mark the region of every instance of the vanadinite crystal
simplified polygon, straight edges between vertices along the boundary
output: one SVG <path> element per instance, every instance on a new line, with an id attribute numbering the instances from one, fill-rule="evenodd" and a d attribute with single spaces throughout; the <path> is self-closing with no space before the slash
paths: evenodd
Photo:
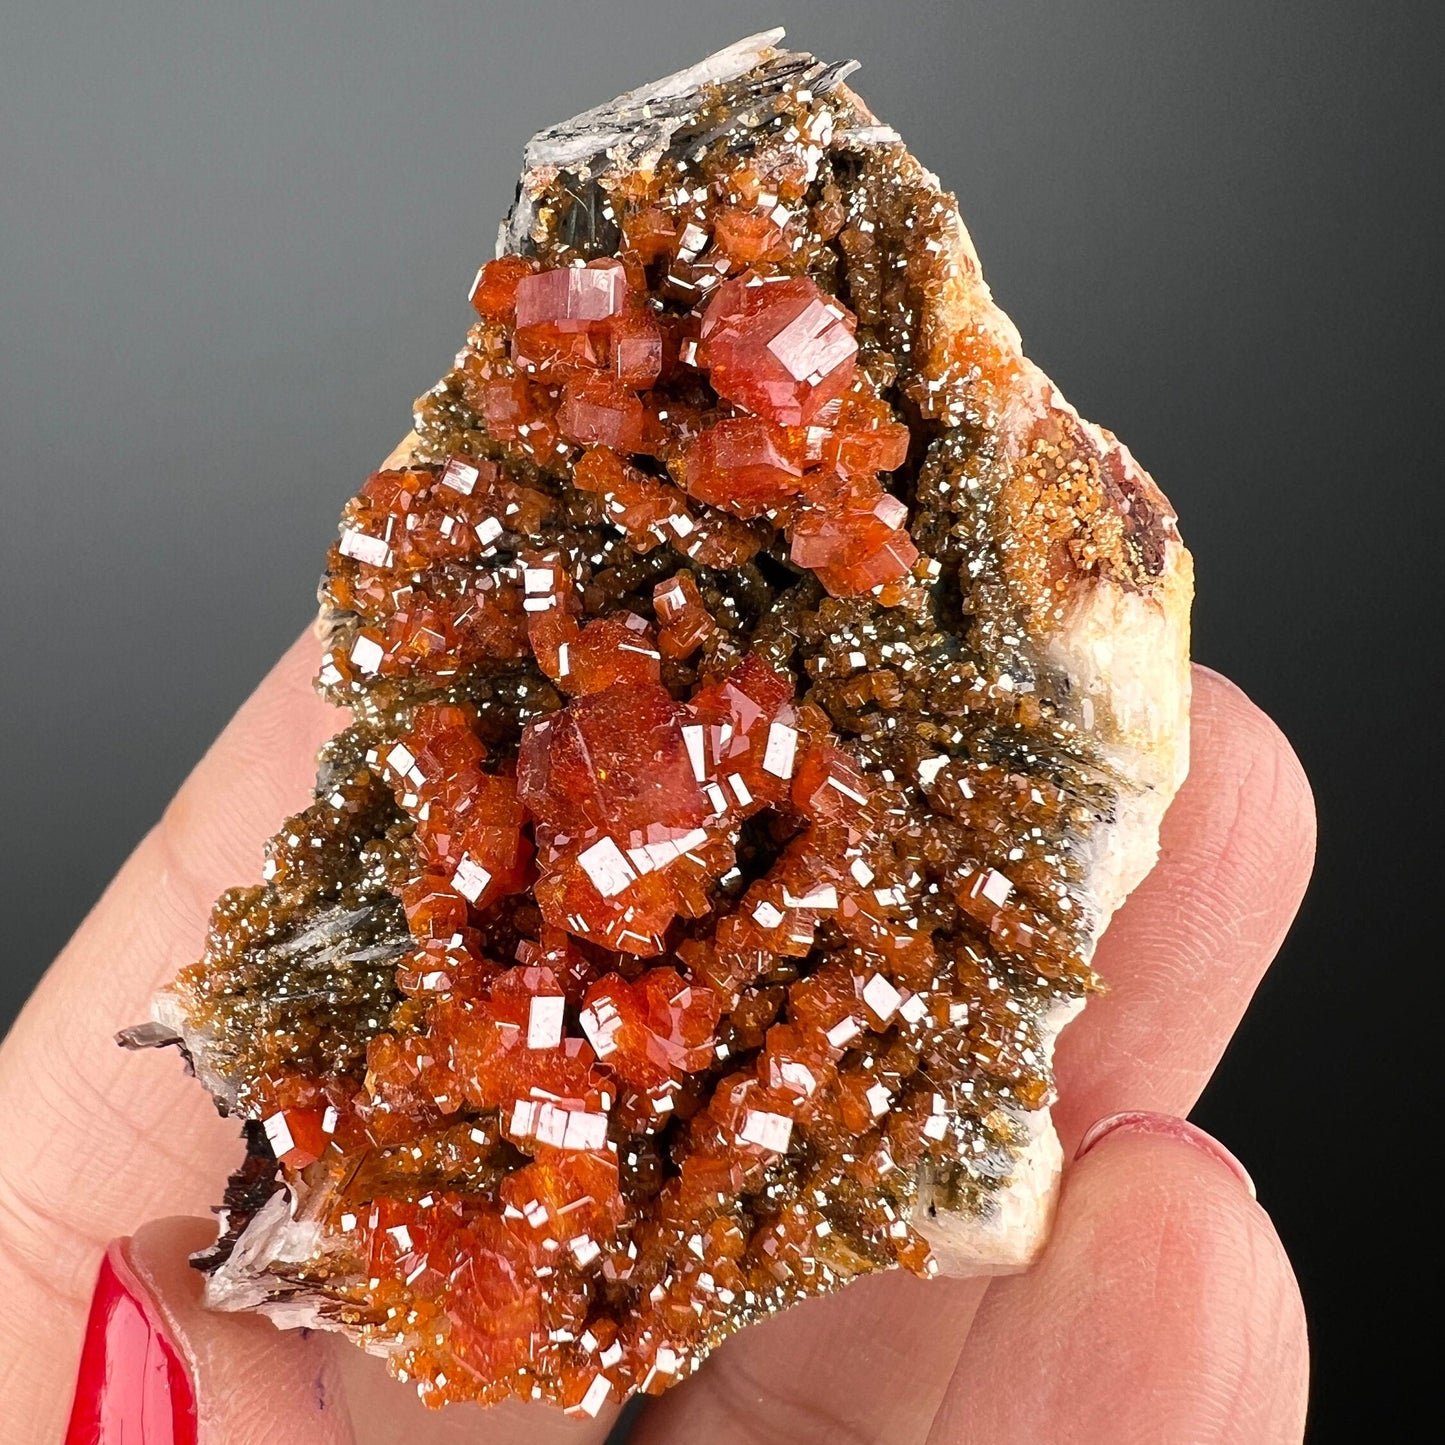
<path id="1" fill-rule="evenodd" d="M 262 882 L 219 900 L 205 950 L 131 1042 L 179 1041 L 222 1108 L 244 1120 L 248 1157 L 227 1190 L 220 1242 L 203 1259 L 211 1303 L 348 1332 L 433 1402 L 541 1397 L 582 1415 L 683 1378 L 731 1331 L 791 1302 L 895 1265 L 922 1274 L 1024 1266 L 1041 1247 L 1059 1158 L 1048 1116 L 1053 1036 L 1093 984 L 1088 957 L 1110 912 L 1144 872 L 1185 752 L 1188 564 L 1165 501 L 1122 446 L 1078 417 L 1028 361 L 984 286 L 953 202 L 841 82 L 848 70 L 775 49 L 775 34 L 744 42 L 678 77 L 538 136 L 498 250 L 473 283 L 474 324 L 451 372 L 416 405 L 415 432 L 347 504 L 323 585 L 321 689 L 354 719 L 323 751 L 315 801 L 272 840 Z"/>

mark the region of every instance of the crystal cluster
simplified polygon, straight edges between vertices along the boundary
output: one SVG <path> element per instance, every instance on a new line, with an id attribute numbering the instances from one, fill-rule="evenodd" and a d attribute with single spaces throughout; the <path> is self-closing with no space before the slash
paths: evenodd
<path id="1" fill-rule="evenodd" d="M 220 1242 L 205 1258 L 213 1303 L 349 1331 L 434 1403 L 522 1395 L 582 1413 L 677 1381 L 748 1320 L 876 1269 L 959 1267 L 943 1217 L 988 1238 L 1023 1200 L 1032 1221 L 992 1262 L 1022 1264 L 1041 1237 L 1052 1034 L 1093 983 L 1087 957 L 1112 901 L 1091 868 L 1133 782 L 1048 650 L 1081 587 L 1150 600 L 1180 552 L 1168 509 L 1130 459 L 1038 385 L 985 296 L 958 317 L 967 256 L 952 202 L 825 66 L 762 38 L 540 138 L 498 258 L 483 265 L 469 295 L 477 317 L 451 372 L 417 404 L 415 435 L 348 502 L 323 585 L 323 690 L 355 719 L 324 751 L 315 802 L 272 841 L 263 883 L 221 898 L 204 955 L 162 1000 L 161 1013 L 224 1109 L 245 1119 L 249 1156 L 228 1190 Z"/>

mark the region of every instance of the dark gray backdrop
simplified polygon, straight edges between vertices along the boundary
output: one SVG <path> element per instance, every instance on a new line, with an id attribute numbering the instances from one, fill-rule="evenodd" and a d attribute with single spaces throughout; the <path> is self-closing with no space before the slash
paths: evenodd
<path id="1" fill-rule="evenodd" d="M 1431 4 L 793 0 L 784 16 L 797 45 L 865 61 L 859 88 L 959 195 L 995 289 L 1039 360 L 1083 410 L 1123 435 L 1175 501 L 1198 562 L 1197 656 L 1233 676 L 1281 721 L 1320 791 L 1323 854 L 1313 898 L 1198 1116 L 1243 1155 L 1297 1260 L 1319 1348 L 1316 1439 L 1391 1394 L 1364 1341 L 1386 1335 L 1393 1289 L 1354 1289 L 1381 1245 L 1363 1209 L 1383 1189 L 1416 1092 L 1407 1024 L 1428 969 L 1403 930 L 1430 882 L 1423 840 L 1404 814 L 1436 791 L 1411 720 L 1431 642 L 1429 553 L 1439 534 L 1439 278 L 1439 20 Z M 531 0 L 524 4 L 228 0 L 22 0 L 0 20 L 0 419 L 5 941 L 0 971 L 2 1024 L 231 710 L 309 617 L 314 579 L 341 502 L 408 426 L 409 401 L 442 371 L 467 322 L 466 287 L 511 193 L 521 143 L 539 127 L 777 20 L 778 4 Z"/>

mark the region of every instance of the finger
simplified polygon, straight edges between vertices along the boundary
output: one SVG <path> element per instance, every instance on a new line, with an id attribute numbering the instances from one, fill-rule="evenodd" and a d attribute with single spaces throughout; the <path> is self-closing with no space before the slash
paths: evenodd
<path id="1" fill-rule="evenodd" d="M 152 1222 L 108 1248 L 86 1333 L 83 1362 L 72 1408 L 68 1445 L 133 1440 L 150 1445 L 269 1445 L 277 1441 L 305 1441 L 307 1445 L 394 1445 L 399 1440 L 428 1445 L 582 1445 L 602 1439 L 607 1422 L 573 1422 L 544 1407 L 511 1405 L 490 1411 L 462 1406 L 439 1416 L 387 1376 L 385 1364 L 332 1335 L 307 1330 L 279 1330 L 257 1315 L 218 1313 L 203 1307 L 201 1276 L 188 1264 L 188 1255 L 214 1239 L 214 1225 L 203 1219 L 177 1218 Z"/>
<path id="2" fill-rule="evenodd" d="M 1056 1441 L 1079 1445 L 1147 1445 L 1188 1440 L 1193 1445 L 1278 1445 L 1302 1439 L 1307 1389 L 1307 1337 L 1299 1293 L 1278 1236 L 1239 1173 L 1205 1135 L 1176 1119 L 1134 1115 L 1131 1125 L 1110 1132 L 1068 1175 L 1053 1238 L 1039 1266 L 1029 1274 L 993 1282 L 927 1439 L 929 1445 L 976 1441 L 1007 1445 Z"/>
<path id="3" fill-rule="evenodd" d="M 161 822 L 141 843 L 43 980 L 0 1050 L 0 1096 L 26 1102 L 0 1115 L 0 1216 L 19 1213 L 21 1223 L 43 1222 L 44 1210 L 64 1201 L 73 1235 L 92 1246 L 74 1273 L 47 1253 L 48 1270 L 74 1295 L 86 1289 L 95 1248 L 158 1212 L 206 1211 L 216 1191 L 215 1160 L 235 1152 L 235 1126 L 220 1122 L 203 1094 L 175 1068 L 126 1055 L 113 1045 L 114 1030 L 149 1016 L 152 992 L 200 952 L 209 905 L 223 886 L 259 876 L 262 845 L 284 816 L 308 802 L 316 749 L 341 718 L 316 697 L 310 685 L 318 644 L 308 637 L 294 645 L 237 714 L 183 786 Z"/>
<path id="4" fill-rule="evenodd" d="M 216 1314 L 201 1306 L 201 1277 L 187 1264 L 187 1254 L 214 1238 L 214 1227 L 205 1220 L 181 1218 L 154 1222 L 108 1249 L 87 1332 L 84 1360 L 67 1437 L 68 1445 L 134 1440 L 149 1445 L 269 1445 L 276 1441 L 306 1441 L 308 1445 L 356 1445 L 336 1370 L 318 1337 L 278 1331 L 261 1318 Z M 57 1433 L 8 1438 L 60 1438 Z"/>
<path id="5" fill-rule="evenodd" d="M 1298 906 L 1313 850 L 1313 814 L 1303 773 L 1279 730 L 1234 687 L 1211 672 L 1195 669 L 1191 773 L 1166 819 L 1158 868 L 1119 912 L 1099 950 L 1098 965 L 1110 992 L 1093 1000 L 1063 1035 L 1059 1058 L 1060 1096 L 1055 1115 L 1070 1149 L 1087 1122 L 1126 1105 L 1188 1107 L 1204 1084 Z M 801 1307 L 745 1332 L 722 1347 L 695 1378 L 647 1408 L 639 1439 L 649 1444 L 686 1436 L 719 1441 L 767 1440 L 774 1420 L 788 1421 L 788 1440 L 832 1439 L 845 1423 L 863 1438 L 922 1439 L 983 1288 L 978 1281 L 921 1282 L 892 1273 L 854 1285 L 832 1299 Z"/>
<path id="6" fill-rule="evenodd" d="M 711 1445 L 825 1445 L 830 1442 L 921 1441 L 930 1426 L 988 1283 L 985 1279 L 923 1281 L 895 1271 L 863 1278 L 832 1297 L 808 1301 L 754 1326 L 724 1343 L 695 1376 L 645 1406 L 632 1440 L 638 1445 L 660 1445 L 679 1440 L 707 1441 Z"/>
<path id="7" fill-rule="evenodd" d="M 1191 769 L 1163 823 L 1158 865 L 1123 906 L 1102 939 L 1094 965 L 1107 986 L 1060 1038 L 1056 1064 L 1059 1100 L 1053 1116 L 1067 1151 L 1073 1148 L 1090 1120 L 1136 1107 L 1185 1116 L 1196 1101 L 1297 913 L 1313 864 L 1316 819 L 1309 784 L 1294 752 L 1275 724 L 1229 681 L 1199 666 L 1193 672 Z"/>
<path id="8" fill-rule="evenodd" d="M 114 1047 L 115 1029 L 148 1017 L 151 993 L 200 951 L 210 900 L 226 884 L 258 875 L 262 844 L 283 817 L 308 801 L 314 750 L 340 719 L 310 689 L 318 645 L 308 637 L 293 647 L 247 702 L 193 773 L 162 823 L 142 842 L 50 971 L 0 1049 L 0 1290 L 6 1299 L 45 1301 L 43 1309 L 7 1312 L 0 1320 L 0 1438 L 25 1438 L 40 1417 L 55 1421 L 48 1439 L 59 1433 L 98 1260 L 109 1239 L 127 1235 L 156 1214 L 207 1213 L 239 1152 L 235 1125 L 219 1119 L 209 1100 L 172 1060 L 140 1060 Z"/>

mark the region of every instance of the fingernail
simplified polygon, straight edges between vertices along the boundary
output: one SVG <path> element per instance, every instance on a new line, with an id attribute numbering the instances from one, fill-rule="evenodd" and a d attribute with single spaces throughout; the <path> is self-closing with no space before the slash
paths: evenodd
<path id="1" fill-rule="evenodd" d="M 171 1340 L 163 1317 L 126 1255 L 126 1240 L 112 1241 L 101 1263 L 85 1333 L 73 1407 L 64 1445 L 197 1445 L 195 1397 L 187 1365 Z"/>
<path id="2" fill-rule="evenodd" d="M 1125 1111 L 1102 1118 L 1089 1128 L 1081 1140 L 1074 1157 L 1080 1160 L 1108 1136 L 1124 1132 L 1173 1138 L 1190 1144 L 1228 1168 L 1245 1187 L 1253 1200 L 1258 1198 L 1252 1177 L 1236 1156 L 1212 1136 L 1188 1121 L 1174 1116 L 1144 1111 Z"/>

